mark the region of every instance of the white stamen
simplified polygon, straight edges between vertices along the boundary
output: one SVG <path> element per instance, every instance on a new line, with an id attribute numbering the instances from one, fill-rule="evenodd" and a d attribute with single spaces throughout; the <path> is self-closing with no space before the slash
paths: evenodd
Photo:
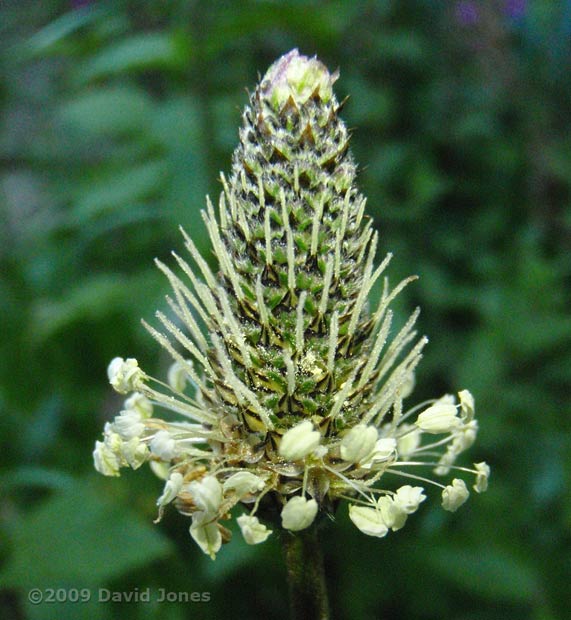
<path id="1" fill-rule="evenodd" d="M 295 370 L 294 365 L 291 358 L 289 354 L 284 354 L 284 359 L 286 366 L 287 385 L 288 393 L 290 396 L 294 393 L 296 384 L 295 377 Z"/>
<path id="2" fill-rule="evenodd" d="M 302 352 L 304 347 L 304 307 L 307 296 L 307 292 L 303 291 L 300 295 L 298 302 L 296 313 L 296 352 Z"/>
<path id="3" fill-rule="evenodd" d="M 180 230 L 185 240 L 185 246 L 195 261 L 208 285 L 213 288 L 216 286 L 216 279 L 208 265 L 198 250 L 192 239 L 188 235 L 184 229 L 180 226 Z"/>
<path id="4" fill-rule="evenodd" d="M 374 345 L 367 362 L 363 370 L 358 384 L 358 388 L 363 387 L 369 379 L 379 359 L 382 350 L 387 341 L 388 335 L 392 321 L 392 312 L 389 312 L 386 317 L 376 337 Z"/>
<path id="5" fill-rule="evenodd" d="M 245 366 L 249 368 L 253 365 L 252 364 L 250 353 L 245 341 L 245 336 L 241 327 L 236 319 L 236 315 L 231 309 L 227 293 L 222 287 L 219 287 L 218 292 L 222 307 L 224 319 L 230 330 L 234 342 L 238 347 L 242 356 Z"/>
<path id="6" fill-rule="evenodd" d="M 224 193 L 227 199 L 230 206 L 230 214 L 233 221 L 236 221 L 236 216 L 237 210 L 235 197 L 234 193 L 230 189 L 225 175 L 221 172 L 220 176 L 223 186 Z"/>
<path id="7" fill-rule="evenodd" d="M 207 227 L 212 244 L 214 252 L 218 259 L 222 271 L 230 280 L 235 295 L 238 300 L 243 300 L 244 294 L 239 283 L 238 277 L 227 249 L 220 236 L 219 228 L 215 218 L 213 206 L 209 197 L 207 195 L 207 205 L 208 213 L 202 212 L 203 218 Z"/>
<path id="8" fill-rule="evenodd" d="M 267 410 L 261 404 L 254 393 L 237 377 L 232 368 L 231 362 L 220 339 L 216 334 L 211 334 L 212 341 L 217 351 L 219 360 L 222 365 L 225 372 L 225 378 L 234 391 L 237 397 L 242 404 L 246 401 L 253 407 L 255 411 L 260 417 L 268 430 L 272 430 L 274 426 L 269 417 Z"/>
<path id="9" fill-rule="evenodd" d="M 320 303 L 318 309 L 319 314 L 323 316 L 326 314 L 329 295 L 333 273 L 333 261 L 331 255 L 327 262 L 324 276 L 322 293 Z"/>
<path id="10" fill-rule="evenodd" d="M 286 234 L 288 273 L 288 288 L 293 293 L 296 287 L 295 276 L 295 259 L 293 235 L 289 220 L 284 189 L 283 186 L 280 190 L 281 213 Z"/>
<path id="11" fill-rule="evenodd" d="M 320 229 L 320 225 L 324 207 L 324 197 L 320 197 L 319 201 L 317 204 L 317 208 L 314 214 L 312 222 L 312 230 L 310 252 L 311 256 L 315 256 L 317 252 L 319 231 Z"/>
<path id="12" fill-rule="evenodd" d="M 264 233 L 265 237 L 266 257 L 266 265 L 272 265 L 273 260 L 272 251 L 272 246 L 271 242 L 272 238 L 270 222 L 270 209 L 265 209 L 264 214 Z"/>
<path id="13" fill-rule="evenodd" d="M 338 335 L 338 314 L 336 309 L 332 315 L 330 325 L 329 340 L 328 347 L 327 366 L 328 372 L 333 375 L 335 363 L 335 357 L 337 345 Z"/>
<path id="14" fill-rule="evenodd" d="M 256 282 L 256 297 L 257 301 L 258 311 L 262 325 L 269 326 L 269 321 L 268 310 L 264 298 L 262 285 L 261 280 L 261 275 L 258 275 Z"/>
<path id="15" fill-rule="evenodd" d="M 175 325 L 161 312 L 157 311 L 155 315 L 167 330 L 184 348 L 188 350 L 191 354 L 200 364 L 206 368 L 209 364 L 207 358 L 202 354 L 191 340 Z M 190 371 L 189 374 L 196 383 L 198 379 L 193 370 L 191 375 Z M 186 364 L 185 369 L 190 365 Z"/>

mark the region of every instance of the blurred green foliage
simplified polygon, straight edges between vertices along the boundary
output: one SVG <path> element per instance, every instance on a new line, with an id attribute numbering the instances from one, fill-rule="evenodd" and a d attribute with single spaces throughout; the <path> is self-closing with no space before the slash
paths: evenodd
<path id="1" fill-rule="evenodd" d="M 396 1 L 199 0 L 79 2 L 0 1 L 0 442 L 0 532 L 0 615 L 5 619 L 108 618 L 150 619 L 287 617 L 287 590 L 277 541 L 251 549 L 237 537 L 212 564 L 189 539 L 185 518 L 169 513 L 160 526 L 151 525 L 161 484 L 149 473 L 127 474 L 118 482 L 95 475 L 91 461 L 92 444 L 121 403 L 106 384 L 105 367 L 114 355 L 136 355 L 148 370 L 159 373 L 167 362 L 138 322 L 163 305 L 167 285 L 151 261 L 181 247 L 177 226 L 182 224 L 208 254 L 200 214 L 205 194 L 218 195 L 218 170 L 228 171 L 248 88 L 278 55 L 296 47 L 342 69 L 337 94 L 351 96 L 343 115 L 354 131 L 353 151 L 361 167 L 360 182 L 381 237 L 382 251 L 394 251 L 392 279 L 417 272 L 422 278 L 405 292 L 406 305 L 423 307 L 421 327 L 432 339 L 417 377 L 417 398 L 470 387 L 477 400 L 482 433 L 473 453 L 494 467 L 490 490 L 452 516 L 428 504 L 405 530 L 380 541 L 368 539 L 348 524 L 343 509 L 323 537 L 335 618 L 379 619 L 552 620 L 568 617 L 571 546 L 571 138 L 570 132 L 571 2 L 543 0 Z M 31 587 L 211 592 L 210 603 L 29 604 L 26 595 Z"/>

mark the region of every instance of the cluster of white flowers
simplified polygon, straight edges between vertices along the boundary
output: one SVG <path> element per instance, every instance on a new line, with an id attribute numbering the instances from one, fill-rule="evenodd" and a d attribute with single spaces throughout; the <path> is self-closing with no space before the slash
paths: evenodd
<path id="1" fill-rule="evenodd" d="M 124 402 L 124 408 L 112 423 L 106 423 L 104 429 L 104 442 L 97 441 L 93 455 L 96 469 L 101 473 L 108 476 L 119 476 L 120 467 L 129 466 L 136 469 L 148 460 L 149 449 L 146 443 L 142 441 L 141 437 L 146 428 L 146 422 L 152 414 L 154 405 L 141 393 L 135 392 Z"/>
<path id="2" fill-rule="evenodd" d="M 263 543 L 272 532 L 255 516 L 262 498 L 272 490 L 283 495 L 281 526 L 293 532 L 310 527 L 319 512 L 319 489 L 333 497 L 349 499 L 349 518 L 361 532 L 378 538 L 400 529 L 426 498 L 424 487 L 406 484 L 393 490 L 375 487 L 375 483 L 386 473 L 401 476 L 440 488 L 442 505 L 445 510 L 455 511 L 468 499 L 469 491 L 463 479 L 455 478 L 447 485 L 405 470 L 429 467 L 439 478 L 454 470 L 475 476 L 474 490 L 479 493 L 486 490 L 490 469 L 486 463 L 475 463 L 473 469 L 455 466 L 454 460 L 474 442 L 477 430 L 473 398 L 468 391 L 459 392 L 459 404 L 450 394 L 436 401 L 421 404 L 403 414 L 397 408 L 391 422 L 380 426 L 357 424 L 338 436 L 327 438 L 307 418 L 283 434 L 275 461 L 252 458 L 248 468 L 233 466 L 232 452 L 218 450 L 217 445 L 228 440 L 220 426 L 183 422 L 171 423 L 152 416 L 156 405 L 196 418 L 195 408 L 184 400 L 183 393 L 188 377 L 178 361 L 168 372 L 172 396 L 149 387 L 150 380 L 138 367 L 136 360 L 115 358 L 109 366 L 109 382 L 121 393 L 136 389 L 124 404 L 124 409 L 104 429 L 104 440 L 95 442 L 94 459 L 96 469 L 106 476 L 118 476 L 121 467 L 137 468 L 148 461 L 155 473 L 165 480 L 164 490 L 158 500 L 159 519 L 166 505 L 174 502 L 180 512 L 191 516 L 190 534 L 203 551 L 213 558 L 231 533 L 219 523 L 237 503 L 251 507 L 249 513 L 239 516 L 237 522 L 247 544 Z M 283 485 L 283 475 L 289 465 L 301 485 Z"/>
<path id="3" fill-rule="evenodd" d="M 426 499 L 423 487 L 413 487 L 409 485 L 404 485 L 391 495 L 382 495 L 371 507 L 359 505 L 350 505 L 349 510 L 350 519 L 363 533 L 377 537 L 382 537 L 386 535 L 389 529 L 395 531 L 403 527 L 409 514 L 415 513 L 421 502 Z"/>
<path id="4" fill-rule="evenodd" d="M 349 515 L 352 521 L 363 533 L 378 537 L 385 536 L 389 530 L 395 531 L 403 527 L 408 516 L 416 511 L 425 497 L 423 487 L 402 486 L 394 492 L 371 487 L 385 471 L 441 487 L 442 508 L 454 512 L 469 498 L 469 491 L 464 481 L 456 477 L 448 486 L 415 474 L 405 473 L 401 470 L 411 466 L 428 466 L 434 468 L 434 473 L 440 476 L 447 475 L 451 468 L 476 475 L 474 490 L 479 493 L 486 491 L 491 468 L 484 462 L 474 464 L 474 469 L 454 466 L 454 462 L 459 455 L 473 444 L 477 433 L 474 400 L 470 392 L 464 390 L 458 393 L 459 405 L 452 395 L 446 395 L 423 410 L 427 403 L 418 406 L 379 429 L 372 425 L 357 424 L 341 438 L 338 451 L 341 462 L 350 463 L 359 470 L 366 469 L 375 472 L 374 478 L 361 480 L 341 476 L 341 470 L 345 467 L 327 470 L 339 475 L 342 482 L 336 481 L 337 487 L 347 482 L 347 490 L 357 492 L 357 501 L 349 505 Z M 309 421 L 303 421 L 285 434 L 280 447 L 280 454 L 291 460 L 298 460 L 310 454 L 322 457 L 331 451 L 320 445 L 320 436 Z M 423 435 L 444 435 L 443 439 L 423 443 Z M 312 521 L 318 509 L 305 508 Z M 414 423 L 406 422 L 421 410 Z M 445 445 L 444 453 L 437 452 Z M 441 455 L 434 461 L 435 454 Z"/>

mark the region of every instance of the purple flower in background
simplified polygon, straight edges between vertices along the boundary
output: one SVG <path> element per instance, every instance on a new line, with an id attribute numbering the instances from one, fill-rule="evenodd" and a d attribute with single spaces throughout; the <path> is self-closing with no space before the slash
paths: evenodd
<path id="1" fill-rule="evenodd" d="M 527 7 L 527 0 L 505 0 L 504 5 L 504 11 L 506 15 L 513 19 L 517 19 L 522 18 L 525 14 Z"/>
<path id="2" fill-rule="evenodd" d="M 456 3 L 455 12 L 457 21 L 464 26 L 471 26 L 478 22 L 479 18 L 479 11 L 477 3 L 471 0 L 463 0 Z"/>
<path id="3" fill-rule="evenodd" d="M 80 9 L 87 6 L 91 5 L 93 2 L 93 0 L 71 0 L 71 7 L 74 9 Z"/>

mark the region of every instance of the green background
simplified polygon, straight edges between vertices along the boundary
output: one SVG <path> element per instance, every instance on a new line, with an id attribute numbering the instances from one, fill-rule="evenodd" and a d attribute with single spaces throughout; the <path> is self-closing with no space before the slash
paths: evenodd
<path id="1" fill-rule="evenodd" d="M 162 484 L 149 471 L 127 472 L 118 480 L 104 478 L 93 471 L 91 452 L 103 426 L 119 409 L 121 400 L 107 384 L 106 367 L 112 356 L 136 356 L 152 374 L 162 373 L 169 362 L 138 321 L 165 307 L 166 281 L 153 266 L 154 256 L 168 261 L 171 248 L 183 248 L 177 225 L 183 224 L 208 256 L 200 208 L 220 191 L 219 170 L 228 172 L 246 95 L 272 61 L 295 46 L 342 72 L 335 89 L 339 97 L 350 96 L 342 115 L 353 131 L 352 148 L 360 167 L 359 181 L 381 239 L 379 257 L 392 250 L 391 281 L 415 272 L 421 279 L 402 294 L 401 313 L 421 305 L 420 327 L 431 339 L 417 374 L 415 401 L 468 387 L 476 396 L 481 432 L 469 458 L 489 461 L 493 473 L 488 494 L 474 497 L 454 516 L 443 512 L 436 501 L 426 502 L 404 529 L 381 540 L 364 537 L 347 520 L 345 507 L 324 533 L 324 552 L 336 619 L 552 620 L 569 617 L 569 580 L 571 576 L 571 311 L 571 86 L 571 2 L 546 0 L 430 1 L 142 1 L 84 2 L 1 0 L 0 11 L 0 616 L 7 620 L 80 619 L 287 618 L 285 573 L 277 540 L 249 548 L 238 535 L 213 564 L 188 537 L 188 519 L 170 510 L 160 525 L 152 525 Z M 148 588 L 155 599 L 161 592 L 210 592 L 210 603 L 96 603 L 98 588 L 129 592 Z M 31 587 L 91 589 L 90 603 L 30 605 L 26 595 Z"/>

